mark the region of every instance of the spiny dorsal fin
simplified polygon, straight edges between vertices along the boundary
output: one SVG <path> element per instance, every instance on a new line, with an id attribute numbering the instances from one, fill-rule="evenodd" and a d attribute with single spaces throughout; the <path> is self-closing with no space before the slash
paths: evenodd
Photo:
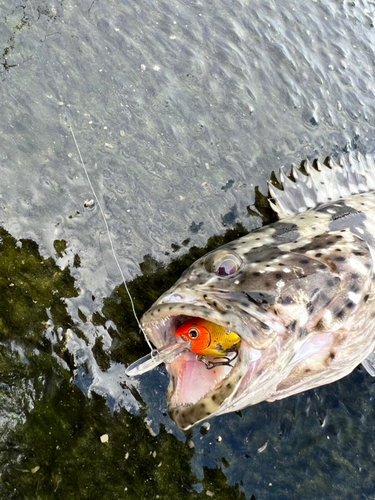
<path id="1" fill-rule="evenodd" d="M 282 167 L 279 172 L 280 183 L 283 187 L 282 191 L 269 182 L 269 192 L 272 199 L 269 203 L 280 219 L 303 212 L 320 204 L 338 200 L 360 192 L 367 192 L 375 189 L 375 164 L 374 157 L 370 155 L 363 156 L 359 152 L 347 154 L 341 158 L 339 164 L 330 159 L 328 167 L 317 161 L 317 170 L 307 161 L 304 166 L 307 175 L 302 174 L 292 165 L 292 174 L 295 180 L 294 182 L 285 175 Z"/>

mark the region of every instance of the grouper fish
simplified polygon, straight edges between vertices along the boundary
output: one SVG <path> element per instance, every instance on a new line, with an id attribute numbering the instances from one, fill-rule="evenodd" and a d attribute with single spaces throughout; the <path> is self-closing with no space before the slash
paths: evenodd
<path id="1" fill-rule="evenodd" d="M 240 336 L 234 361 L 210 367 L 187 348 L 170 357 L 166 364 L 170 379 L 167 396 L 169 414 L 180 429 L 186 429 L 213 416 L 239 410 L 262 401 L 273 401 L 335 381 L 347 375 L 360 363 L 371 375 L 375 376 L 375 278 L 374 274 L 375 240 L 375 162 L 372 156 L 352 153 L 341 158 L 338 163 L 328 159 L 327 165 L 317 162 L 314 167 L 306 161 L 302 170 L 292 166 L 290 179 L 281 168 L 279 176 L 282 189 L 269 184 L 270 204 L 280 220 L 254 231 L 205 255 L 186 270 L 176 284 L 160 297 L 141 319 L 142 329 L 160 353 L 165 346 L 177 344 L 175 331 L 192 318 L 202 318 Z"/>

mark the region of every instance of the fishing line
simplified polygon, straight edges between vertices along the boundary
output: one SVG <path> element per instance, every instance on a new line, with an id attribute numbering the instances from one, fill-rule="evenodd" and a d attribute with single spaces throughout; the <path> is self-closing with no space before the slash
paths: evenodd
<path id="1" fill-rule="evenodd" d="M 64 104 L 65 117 L 77 151 L 81 165 L 84 171 L 91 190 L 101 214 L 103 220 L 113 256 L 120 273 L 125 289 L 130 301 L 133 314 L 139 327 L 142 332 L 147 343 L 152 352 L 153 348 L 142 327 L 136 313 L 134 303 L 126 282 L 125 278 L 114 248 L 113 241 L 107 221 L 101 204 L 92 183 L 75 136 L 72 124 L 65 104 L 65 100 L 62 97 L 61 100 Z M 34 20 L 34 24 L 39 38 L 41 41 L 41 35 L 37 23 L 38 20 L 31 0 L 29 0 L 30 6 Z M 50 66 L 53 78 L 57 92 L 62 96 L 59 88 L 57 84 L 57 79 L 52 66 Z M 40 59 L 39 53 L 38 56 Z M 40 61 L 42 63 L 41 58 Z"/>

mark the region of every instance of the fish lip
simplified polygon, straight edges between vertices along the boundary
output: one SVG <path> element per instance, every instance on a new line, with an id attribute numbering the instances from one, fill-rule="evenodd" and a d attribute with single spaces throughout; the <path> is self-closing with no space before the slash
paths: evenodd
<path id="1" fill-rule="evenodd" d="M 278 334 L 285 332 L 285 327 L 279 323 L 276 317 L 272 319 L 268 313 L 252 304 L 248 304 L 247 310 L 230 301 L 230 296 L 225 292 L 202 289 L 193 293 L 189 289 L 181 288 L 171 292 L 167 291 L 141 318 L 141 326 L 148 339 L 159 349 L 163 347 L 173 340 L 174 331 L 185 321 L 191 318 L 197 317 L 210 321 L 236 333 L 241 339 L 241 343 L 245 342 L 254 349 L 264 350 L 271 346 Z M 264 320 L 263 326 L 259 322 Z M 268 332 L 263 328 L 268 327 Z"/>
<path id="2" fill-rule="evenodd" d="M 236 332 L 240 329 L 244 329 L 244 325 L 239 317 L 240 310 L 226 312 L 225 303 L 221 294 L 209 290 L 192 294 L 181 290 L 175 293 L 166 292 L 142 317 L 140 321 L 145 334 L 158 349 L 162 348 L 173 340 L 175 330 L 186 320 L 193 317 L 198 317 L 214 322 L 226 328 L 230 322 L 232 326 L 231 330 Z M 241 341 L 238 351 L 238 357 L 230 370 L 219 378 L 219 382 L 195 401 L 186 403 L 172 404 L 175 387 L 175 383 L 173 379 L 174 363 L 179 361 L 178 359 L 166 365 L 170 378 L 167 397 L 169 414 L 178 427 L 185 430 L 214 415 L 222 412 L 222 408 L 228 406 L 235 395 L 241 379 L 246 373 L 248 369 L 248 352 L 253 349 L 241 336 Z M 210 407 L 210 414 L 202 412 L 202 402 Z M 212 397 L 218 394 L 218 400 L 214 403 Z M 225 388 L 230 383 L 230 389 Z"/>
<path id="3" fill-rule="evenodd" d="M 186 430 L 217 414 L 222 413 L 223 407 L 230 405 L 232 399 L 236 394 L 242 379 L 246 373 L 248 368 L 246 360 L 247 356 L 241 359 L 241 353 L 246 352 L 246 348 L 240 346 L 239 354 L 239 358 L 229 372 L 221 378 L 215 386 L 209 390 L 194 402 L 188 403 L 172 404 L 172 397 L 175 387 L 171 378 L 167 394 L 169 416 L 181 430 Z"/>

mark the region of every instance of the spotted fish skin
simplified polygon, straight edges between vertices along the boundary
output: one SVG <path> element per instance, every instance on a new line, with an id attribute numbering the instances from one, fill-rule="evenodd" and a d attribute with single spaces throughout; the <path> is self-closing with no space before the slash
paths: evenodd
<path id="1" fill-rule="evenodd" d="M 141 320 L 144 331 L 159 349 L 167 344 L 178 326 L 190 317 L 201 317 L 237 333 L 242 338 L 235 367 L 222 366 L 209 371 L 188 351 L 169 364 L 170 381 L 167 396 L 170 416 L 180 428 L 185 429 L 212 416 L 238 410 L 265 400 L 272 401 L 334 381 L 348 374 L 360 363 L 375 376 L 375 292 L 374 269 L 375 243 L 375 165 L 372 156 L 348 155 L 338 165 L 331 161 L 329 167 L 318 164 L 318 169 L 305 165 L 306 175 L 292 168 L 293 182 L 280 171 L 281 191 L 270 185 L 271 203 L 280 220 L 221 247 L 195 262 L 172 288 L 162 295 Z M 214 271 L 227 255 L 242 263 L 233 275 L 219 276 Z"/>

